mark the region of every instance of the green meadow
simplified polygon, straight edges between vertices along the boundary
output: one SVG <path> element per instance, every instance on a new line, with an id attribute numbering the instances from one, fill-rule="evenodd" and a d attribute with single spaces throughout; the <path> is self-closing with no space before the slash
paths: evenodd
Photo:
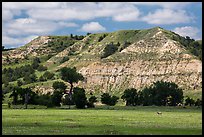
<path id="1" fill-rule="evenodd" d="M 202 135 L 202 108 L 192 107 L 182 108 L 184 107 L 172 107 L 142 106 L 133 106 L 135 107 L 127 106 L 108 106 L 96 106 L 96 108 L 88 109 L 77 109 L 73 108 L 69 109 L 65 108 L 52 108 L 48 109 L 44 108 L 35 108 L 31 106 L 27 109 L 12 109 L 2 108 L 2 134 L 5 135 L 68 135 Z M 157 114 L 157 112 L 162 112 L 162 114 Z"/>

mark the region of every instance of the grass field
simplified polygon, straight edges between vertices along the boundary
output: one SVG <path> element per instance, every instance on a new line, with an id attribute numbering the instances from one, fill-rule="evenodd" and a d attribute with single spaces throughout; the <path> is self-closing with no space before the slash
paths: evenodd
<path id="1" fill-rule="evenodd" d="M 193 107 L 193 108 L 164 107 L 159 107 L 153 106 L 149 107 L 141 106 L 134 107 L 116 106 L 112 107 L 104 106 L 98 106 L 93 109 L 62 109 L 58 108 L 52 109 L 10 109 L 2 109 L 2 134 L 5 135 L 11 134 L 20 135 L 57 135 L 62 134 L 71 135 L 112 135 L 110 134 L 119 135 L 130 135 L 128 134 L 141 135 L 191 135 L 202 134 L 202 109 Z M 160 111 L 163 113 L 159 115 L 155 112 Z"/>

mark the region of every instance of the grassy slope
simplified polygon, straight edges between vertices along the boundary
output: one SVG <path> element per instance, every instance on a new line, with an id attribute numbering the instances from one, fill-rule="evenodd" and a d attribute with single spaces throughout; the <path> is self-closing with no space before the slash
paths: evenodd
<path id="1" fill-rule="evenodd" d="M 29 135 L 48 135 L 63 134 L 67 135 L 70 134 L 81 135 L 85 134 L 96 135 L 108 135 L 115 134 L 122 135 L 127 134 L 154 135 L 152 134 L 161 135 L 169 134 L 176 135 L 191 135 L 202 134 L 202 109 L 190 108 L 185 109 L 172 107 L 109 107 L 108 108 L 103 106 L 104 107 L 98 107 L 94 109 L 77 110 L 75 109 L 68 110 L 54 109 L 31 109 L 27 110 L 19 109 L 3 109 L 2 114 L 2 134 L 5 135 L 11 134 L 20 135 L 18 134 L 24 135 L 28 134 Z M 161 111 L 163 115 L 157 115 L 156 112 Z"/>

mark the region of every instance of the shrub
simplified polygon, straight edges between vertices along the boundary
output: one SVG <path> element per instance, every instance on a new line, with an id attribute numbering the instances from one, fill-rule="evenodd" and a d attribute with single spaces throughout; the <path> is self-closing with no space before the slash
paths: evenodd
<path id="1" fill-rule="evenodd" d="M 94 108 L 94 106 L 95 108 L 94 103 L 97 102 L 97 98 L 95 96 L 91 96 L 88 101 L 87 103 L 87 107 L 90 108 Z"/>
<path id="2" fill-rule="evenodd" d="M 133 88 L 129 88 L 131 89 L 126 89 L 121 97 L 122 99 L 126 101 L 126 106 L 134 106 L 138 104 L 137 100 L 138 102 L 138 99 L 137 90 Z"/>
<path id="3" fill-rule="evenodd" d="M 101 59 L 104 58 L 105 58 L 115 53 L 118 49 L 118 48 L 117 44 L 113 44 L 113 42 L 112 42 L 108 44 L 107 44 L 103 51 L 103 54 L 101 55 Z"/>
<path id="4" fill-rule="evenodd" d="M 73 100 L 76 106 L 76 108 L 82 108 L 80 109 L 85 108 L 85 106 L 87 103 L 87 99 L 85 94 L 85 90 L 82 88 L 77 87 L 73 88 L 73 97 L 72 95 L 73 99 Z"/>
<path id="5" fill-rule="evenodd" d="M 116 96 L 112 96 L 112 97 L 108 94 L 110 93 L 103 93 L 101 96 L 101 102 L 104 104 L 111 105 L 109 106 L 114 106 L 117 102 L 119 98 Z"/>

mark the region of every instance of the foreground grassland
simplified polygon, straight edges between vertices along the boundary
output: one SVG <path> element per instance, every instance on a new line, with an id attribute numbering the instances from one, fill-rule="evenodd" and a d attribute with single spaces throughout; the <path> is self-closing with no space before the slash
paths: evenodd
<path id="1" fill-rule="evenodd" d="M 37 135 L 41 134 L 45 135 L 66 134 L 85 135 L 83 134 L 95 135 L 128 134 L 153 135 L 151 134 L 164 135 L 166 134 L 171 135 L 191 135 L 202 134 L 202 108 L 189 108 L 167 107 L 158 107 L 154 106 L 148 107 L 141 106 L 135 107 L 113 106 L 115 107 L 102 106 L 98 106 L 93 109 L 59 109 L 61 108 L 53 109 L 2 109 L 2 134 L 5 135 L 12 134 L 19 135 L 17 134 L 26 135 Z M 159 115 L 155 112 L 160 111 L 163 113 Z"/>

